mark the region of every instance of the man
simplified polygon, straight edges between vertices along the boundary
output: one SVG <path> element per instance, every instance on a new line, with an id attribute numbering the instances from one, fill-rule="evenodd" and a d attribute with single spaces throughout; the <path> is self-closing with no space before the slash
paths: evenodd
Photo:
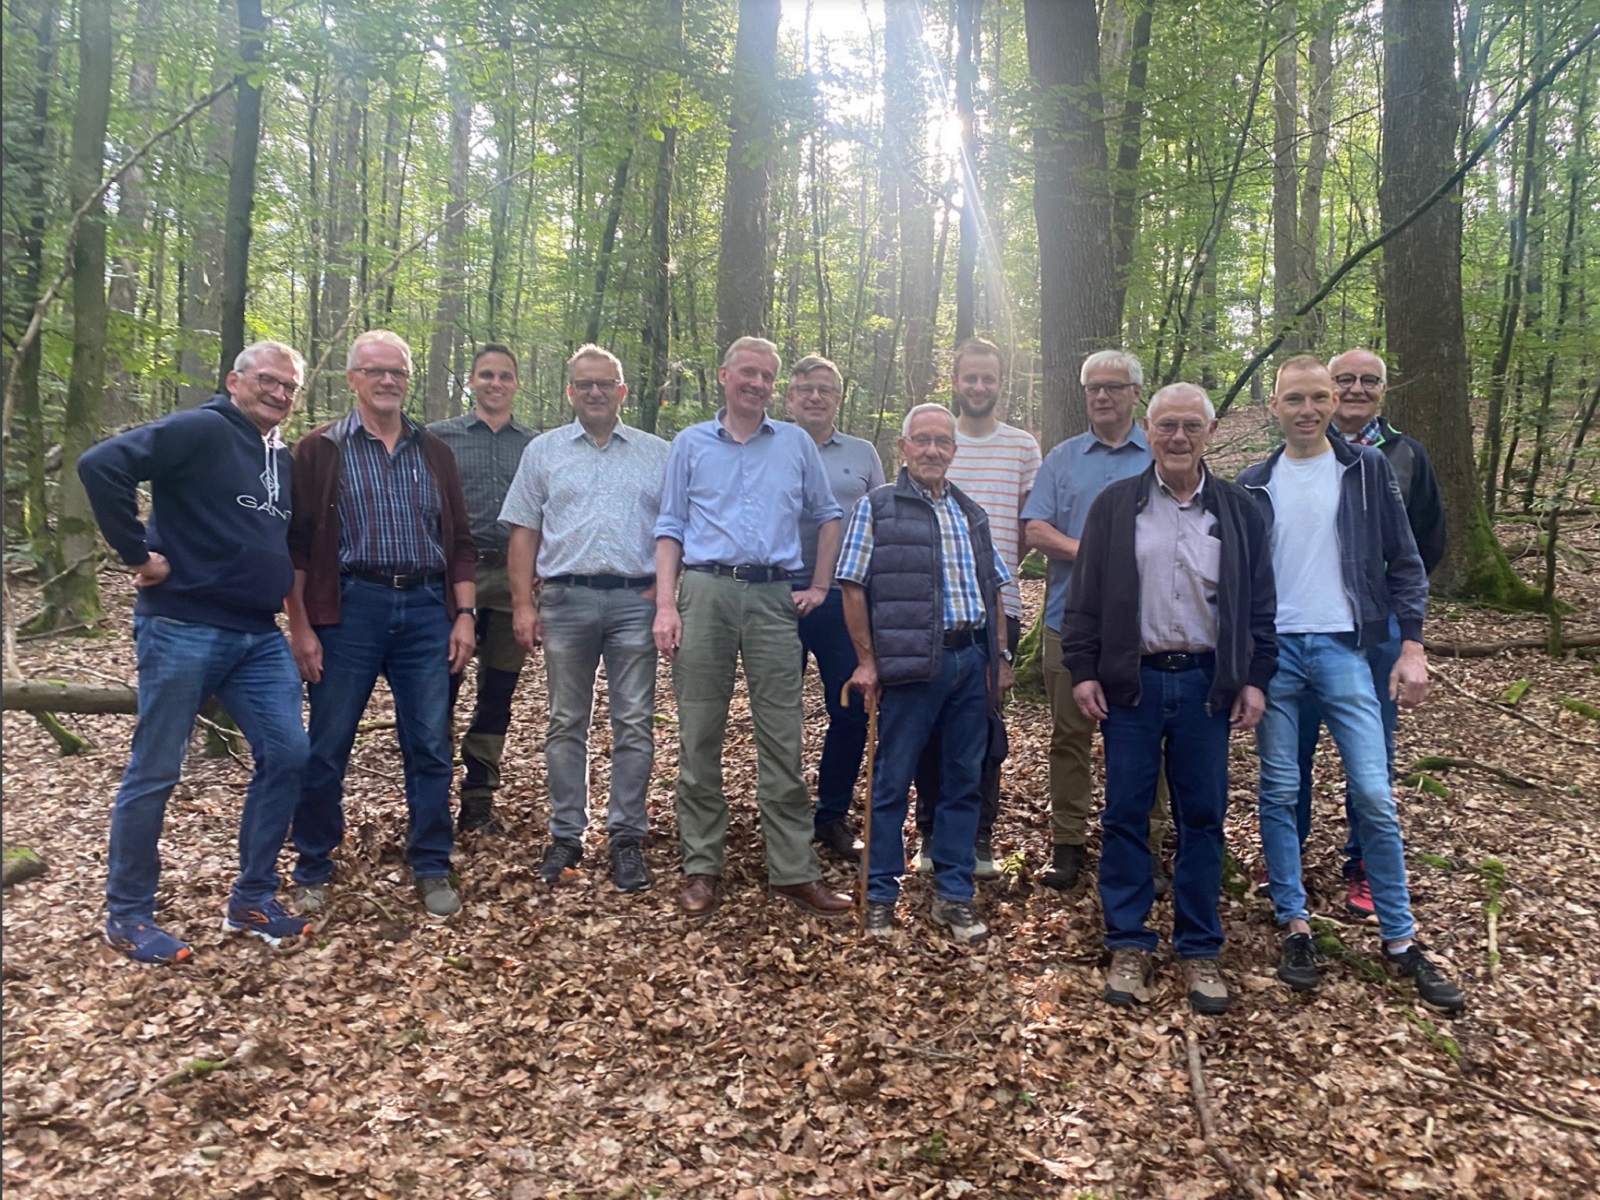
<path id="1" fill-rule="evenodd" d="M 1102 723 L 1106 749 L 1106 787 L 1099 879 L 1106 945 L 1113 955 L 1103 997 L 1118 1007 L 1150 1000 L 1156 933 L 1147 923 L 1154 898 L 1148 825 L 1165 752 L 1178 840 L 1173 879 L 1173 947 L 1184 968 L 1190 1007 L 1202 1015 L 1226 1013 L 1232 999 L 1216 964 L 1224 939 L 1218 911 L 1223 868 L 1230 729 L 1253 730 L 1264 708 L 1264 692 L 1276 668 L 1275 599 L 1267 527 L 1247 492 L 1207 471 L 1203 455 L 1218 427 L 1213 406 L 1201 388 L 1178 382 L 1155 393 L 1143 423 L 1154 461 L 1138 476 L 1112 484 L 1094 501 L 1083 529 L 1060 636 L 1075 698 L 1084 718 Z"/>
<path id="2" fill-rule="evenodd" d="M 574 423 L 539 436 L 526 450 L 500 517 L 510 528 L 509 569 L 516 638 L 526 651 L 543 643 L 550 697 L 545 759 L 551 807 L 550 841 L 538 873 L 550 887 L 583 859 L 582 839 L 588 824 L 589 733 L 598 663 L 604 658 L 613 737 L 608 828 L 612 879 L 618 892 L 641 892 L 652 885 L 642 852 L 648 829 L 647 790 L 652 776 L 656 670 L 654 533 L 669 446 L 662 439 L 624 425 L 619 416 L 628 393 L 620 361 L 608 349 L 584 344 L 568 359 L 566 396 L 575 414 Z"/>
<path id="3" fill-rule="evenodd" d="M 1093 791 L 1091 756 L 1094 722 L 1084 716 L 1074 698 L 1074 678 L 1062 664 L 1062 624 L 1082 532 L 1094 500 L 1112 483 L 1142 475 L 1152 462 L 1149 446 L 1133 415 L 1142 393 L 1143 370 L 1138 358 L 1122 350 L 1106 349 L 1088 355 L 1080 370 L 1090 429 L 1059 444 L 1047 456 L 1022 514 L 1026 543 L 1050 561 L 1041 662 L 1053 720 L 1049 756 L 1052 863 L 1040 882 L 1063 891 L 1075 887 L 1082 871 Z M 1169 807 L 1164 773 L 1159 776 L 1150 837 L 1152 875 L 1157 897 L 1166 893 L 1169 882 L 1160 867 L 1159 850 L 1165 840 Z"/>
<path id="4" fill-rule="evenodd" d="M 356 337 L 348 352 L 346 380 L 357 400 L 353 411 L 311 431 L 295 446 L 295 510 L 288 540 L 295 567 L 294 590 L 287 604 L 291 647 L 308 689 L 311 753 L 292 831 L 299 858 L 294 872 L 297 908 L 305 914 L 324 909 L 333 853 L 344 835 L 343 779 L 360 720 L 378 675 L 386 677 L 393 696 L 409 814 L 408 859 L 417 891 L 429 916 L 448 917 L 461 909 L 450 875 L 453 844 L 449 797 L 452 776 L 449 675 L 464 669 L 475 647 L 475 547 L 456 462 L 448 446 L 402 413 L 412 369 L 409 346 L 391 330 L 370 330 Z"/>
<path id="5" fill-rule="evenodd" d="M 815 658 L 829 720 L 818 768 L 814 839 L 824 852 L 839 860 L 855 862 L 859 857 L 854 834 L 846 823 L 867 739 L 867 716 L 859 698 L 843 706 L 839 694 L 855 668 L 856 659 L 843 618 L 841 594 L 837 584 L 829 590 L 826 600 L 798 623 L 802 652 Z M 863 495 L 886 482 L 881 458 L 871 442 L 841 433 L 834 427 L 842 396 L 843 378 L 835 365 L 819 355 L 802 357 L 792 368 L 786 399 L 789 417 L 812 437 L 819 451 L 835 500 L 847 515 Z M 802 512 L 800 523 L 802 570 L 792 585 L 798 590 L 808 586 L 816 567 L 818 530 L 815 522 Z"/>
<path id="6" fill-rule="evenodd" d="M 1277 592 L 1278 672 L 1272 680 L 1257 737 L 1261 769 L 1259 815 L 1272 899 L 1278 922 L 1288 929 L 1277 977 L 1298 991 L 1318 984 L 1295 818 L 1300 703 L 1308 694 L 1318 705 L 1338 747 L 1361 832 L 1363 853 L 1389 970 L 1414 981 L 1423 1002 L 1452 1013 L 1464 1009 L 1464 996 L 1415 941 L 1401 834 L 1387 765 L 1381 716 L 1365 648 L 1385 636 L 1391 613 L 1397 618 L 1403 644 L 1385 687 L 1403 709 L 1420 704 L 1429 688 L 1422 639 L 1428 585 L 1394 476 L 1381 452 L 1326 436 L 1336 405 L 1332 376 L 1317 359 L 1302 354 L 1281 365 L 1269 403 L 1285 442 L 1272 456 L 1239 475 L 1269 523 Z"/>
<path id="7" fill-rule="evenodd" d="M 1394 429 L 1380 413 L 1388 386 L 1384 361 L 1368 350 L 1354 349 L 1334 357 L 1328 365 L 1335 384 L 1337 404 L 1330 432 L 1351 443 L 1376 446 L 1388 461 L 1398 483 L 1409 523 L 1426 573 L 1430 575 L 1444 555 L 1446 532 L 1441 490 L 1429 456 L 1420 442 Z M 1387 636 L 1368 647 L 1367 655 L 1382 715 L 1389 772 L 1393 779 L 1398 707 L 1388 695 L 1387 681 L 1401 650 L 1398 623 L 1391 614 Z M 1321 712 L 1309 699 L 1301 704 L 1299 750 L 1300 784 L 1297 820 L 1302 851 L 1310 832 L 1313 762 L 1322 724 Z M 1371 893 L 1363 868 L 1358 819 L 1347 799 L 1346 810 L 1349 833 L 1345 848 L 1346 905 L 1354 914 L 1367 918 L 1375 914 Z"/>
<path id="8" fill-rule="evenodd" d="M 464 771 L 457 822 L 458 834 L 479 830 L 491 835 L 501 832 L 493 811 L 493 797 L 501 782 L 500 765 L 515 690 L 526 655 L 512 631 L 512 602 L 507 580 L 507 531 L 499 522 L 500 511 L 523 452 L 535 434 L 512 417 L 519 385 L 517 356 L 505 345 L 489 342 L 475 353 L 470 375 L 474 404 L 472 412 L 428 425 L 428 431 L 449 445 L 458 466 L 477 555 L 476 594 L 478 614 L 474 634 L 478 659 L 477 696 L 471 721 L 460 748 Z M 451 675 L 450 707 L 453 711 L 465 674 Z"/>
<path id="9" fill-rule="evenodd" d="M 653 629 L 658 650 L 672 658 L 681 745 L 676 804 L 685 879 L 679 906 L 689 917 L 707 917 L 718 905 L 728 817 L 720 759 L 737 663 L 743 662 L 758 758 L 760 825 L 766 843 L 769 889 L 815 915 L 838 916 L 850 910 L 852 900 L 825 887 L 811 840 L 814 825 L 799 759 L 803 725 L 801 651 L 796 624 L 825 602 L 839 548 L 841 510 L 832 495 L 815 442 L 799 427 L 770 421 L 766 411 L 781 362 L 773 342 L 746 336 L 731 343 L 717 372 L 726 403 L 715 419 L 684 429 L 672 443 L 656 528 L 657 611 Z M 792 592 L 788 581 L 802 566 L 798 519 L 804 512 L 818 526 L 818 549 L 810 587 Z"/>
<path id="10" fill-rule="evenodd" d="M 882 696 L 879 746 L 872 783 L 873 838 L 869 852 L 866 928 L 873 937 L 892 936 L 900 876 L 905 872 L 903 831 L 911 779 L 931 737 L 937 732 L 942 785 L 923 847 L 930 857 L 935 888 L 931 917 L 962 944 L 983 940 L 989 931 L 972 904 L 982 775 L 991 714 L 1011 683 L 1010 668 L 1000 654 L 1001 590 L 1010 575 L 992 541 L 986 511 L 947 481 L 951 461 L 959 454 L 955 418 L 942 405 L 924 403 L 906 414 L 899 443 L 902 467 L 895 485 L 876 488 L 854 510 L 839 566 L 845 616 L 859 663 L 850 684 L 868 697 Z"/>
<path id="11" fill-rule="evenodd" d="M 952 373 L 959 451 L 949 470 L 949 481 L 987 512 L 994 545 L 1010 577 L 1001 595 L 1006 619 L 1000 655 L 1010 664 L 1020 638 L 1021 600 L 1017 581 L 1022 550 L 1020 515 L 1040 469 L 1041 456 L 1037 441 L 1026 431 L 1001 421 L 1005 371 L 999 347 L 986 339 L 972 337 L 956 348 Z M 1001 763 L 1004 758 L 1005 733 L 1001 712 L 997 710 L 986 751 L 976 851 L 976 878 L 993 879 L 1001 874 L 992 849 L 992 831 L 999 812 Z M 939 793 L 938 742 L 930 743 L 916 774 L 919 830 L 928 834 Z M 919 849 L 916 870 L 929 869 L 928 856 Z"/>
<path id="12" fill-rule="evenodd" d="M 309 932 L 309 922 L 288 914 L 276 898 L 279 882 L 275 867 L 299 793 L 308 747 L 301 721 L 299 680 L 275 616 L 294 579 L 286 539 L 291 463 L 276 427 L 291 414 L 304 375 L 301 355 L 282 343 L 264 340 L 243 349 L 225 380 L 226 395 L 100 443 L 82 454 L 77 467 L 102 532 L 134 576 L 139 711 L 132 746 L 111 819 L 108 860 L 106 940 L 140 962 L 173 963 L 192 958 L 193 948 L 153 922 L 160 863 L 158 848 L 168 798 L 179 777 L 194 720 L 207 699 L 216 695 L 250 743 L 255 765 L 239 821 L 239 867 L 222 925 L 226 931 L 243 931 L 275 945 Z M 151 482 L 151 518 L 140 521 L 137 484 Z"/>

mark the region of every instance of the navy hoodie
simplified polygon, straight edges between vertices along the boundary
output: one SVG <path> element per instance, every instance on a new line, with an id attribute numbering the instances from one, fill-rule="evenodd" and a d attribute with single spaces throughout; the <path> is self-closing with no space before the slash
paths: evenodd
<path id="1" fill-rule="evenodd" d="M 251 632 L 275 630 L 275 617 L 295 578 L 286 543 L 291 491 L 291 454 L 275 431 L 266 438 L 227 397 L 221 394 L 197 409 L 180 412 L 97 444 L 81 454 L 78 471 L 103 534 L 125 563 L 137 567 L 157 551 L 170 561 L 171 573 L 161 584 L 139 590 L 134 613 Z M 136 487 L 145 479 L 151 482 L 152 506 L 148 526 L 139 519 Z"/>

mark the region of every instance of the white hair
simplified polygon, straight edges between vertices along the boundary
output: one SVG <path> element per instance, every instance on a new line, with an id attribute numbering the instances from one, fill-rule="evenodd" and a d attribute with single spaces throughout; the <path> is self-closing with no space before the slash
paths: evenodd
<path id="1" fill-rule="evenodd" d="M 238 353 L 231 369 L 241 373 L 251 368 L 258 357 L 267 354 L 276 354 L 289 359 L 300 373 L 304 371 L 304 360 L 300 352 L 281 342 L 270 340 L 262 340 L 247 346 Z"/>
<path id="2" fill-rule="evenodd" d="M 1137 386 L 1142 386 L 1144 379 L 1142 367 L 1137 357 L 1128 352 L 1117 349 L 1105 349 L 1093 353 L 1086 357 L 1080 370 L 1080 384 L 1086 384 L 1089 373 L 1096 368 L 1106 367 L 1124 371 L 1127 375 L 1130 382 Z"/>
<path id="3" fill-rule="evenodd" d="M 1150 400 L 1145 413 L 1146 420 L 1153 421 L 1163 399 L 1176 399 L 1180 397 L 1198 398 L 1202 403 L 1207 422 L 1216 420 L 1215 408 L 1204 389 L 1195 384 L 1184 382 L 1176 382 L 1160 388 Z"/>
<path id="4" fill-rule="evenodd" d="M 956 424 L 956 419 L 953 413 L 944 405 L 930 402 L 917 405 L 908 411 L 902 423 L 901 437 L 909 437 L 912 423 L 917 416 L 927 413 L 937 413 L 949 420 L 954 431 Z"/>
<path id="5" fill-rule="evenodd" d="M 354 369 L 357 364 L 357 351 L 361 346 L 371 343 L 385 344 L 398 348 L 404 353 L 408 370 L 412 365 L 412 357 L 409 345 L 398 333 L 384 329 L 372 329 L 364 332 L 357 336 L 351 344 L 347 356 L 347 370 Z"/>
<path id="6" fill-rule="evenodd" d="M 1361 347 L 1354 347 L 1333 356 L 1326 364 L 1331 376 L 1333 372 L 1334 365 L 1338 360 L 1352 353 L 1364 353 L 1370 355 L 1378 362 L 1380 379 L 1386 386 L 1387 380 L 1387 368 L 1384 359 L 1376 353 Z"/>

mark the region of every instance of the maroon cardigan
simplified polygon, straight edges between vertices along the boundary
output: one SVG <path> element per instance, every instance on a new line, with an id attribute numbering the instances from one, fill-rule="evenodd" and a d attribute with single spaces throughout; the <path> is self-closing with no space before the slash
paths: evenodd
<path id="1" fill-rule="evenodd" d="M 289 553 L 296 571 L 305 571 L 304 606 L 312 626 L 336 624 L 340 619 L 339 502 L 345 418 L 340 418 L 309 431 L 295 446 L 292 488 L 293 509 L 288 536 Z M 441 539 L 446 555 L 447 586 L 445 600 L 450 617 L 454 619 L 456 608 L 454 584 L 475 581 L 476 553 L 458 469 L 453 453 L 443 440 L 421 428 L 416 432 L 425 461 L 441 493 Z"/>

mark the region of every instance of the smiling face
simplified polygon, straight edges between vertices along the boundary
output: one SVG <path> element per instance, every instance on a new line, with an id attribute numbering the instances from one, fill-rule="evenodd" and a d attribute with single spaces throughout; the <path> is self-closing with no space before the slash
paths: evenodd
<path id="1" fill-rule="evenodd" d="M 255 355 L 249 367 L 242 371 L 230 371 L 225 386 L 234 404 L 264 436 L 287 418 L 293 411 L 302 381 L 301 368 L 290 358 L 277 351 L 263 350 Z"/>
<path id="2" fill-rule="evenodd" d="M 955 365 L 953 372 L 953 394 L 959 412 L 967 417 L 984 418 L 994 411 L 1002 394 L 1003 376 L 1003 365 L 998 355 L 981 351 L 973 351 L 962 355 Z"/>
<path id="3" fill-rule="evenodd" d="M 588 354 L 576 358 L 570 365 L 567 396 L 577 418 L 588 429 L 610 429 L 617 423 L 628 389 L 618 376 L 617 367 L 608 359 L 599 355 Z"/>
<path id="4" fill-rule="evenodd" d="M 410 378 L 410 358 L 403 348 L 390 342 L 373 340 L 361 343 L 356 347 L 354 365 L 346 371 L 347 382 L 355 394 L 364 420 L 369 416 L 385 418 L 399 414 L 407 394 Z"/>
<path id="5" fill-rule="evenodd" d="M 746 422 L 758 423 L 765 414 L 771 398 L 779 364 L 777 356 L 758 348 L 746 347 L 736 351 L 726 365 L 720 366 L 717 373 L 729 414 Z"/>
<path id="6" fill-rule="evenodd" d="M 498 418 L 510 414 L 519 386 L 516 364 L 509 356 L 497 351 L 490 351 L 479 355 L 472 369 L 471 383 L 475 404 L 484 414 Z"/>
<path id="7" fill-rule="evenodd" d="M 1336 406 L 1333 381 L 1327 368 L 1309 362 L 1304 365 L 1289 365 L 1280 371 L 1268 406 L 1283 433 L 1290 454 L 1294 457 L 1310 457 L 1329 448 L 1326 432 Z"/>
<path id="8" fill-rule="evenodd" d="M 1092 430 L 1100 440 L 1119 445 L 1131 433 L 1134 408 L 1140 397 L 1141 388 L 1133 382 L 1126 367 L 1110 364 L 1097 364 L 1088 371 L 1083 382 L 1087 412 Z"/>
<path id="9" fill-rule="evenodd" d="M 1341 355 L 1333 361 L 1330 373 L 1334 379 L 1337 406 L 1334 420 L 1341 433 L 1356 434 L 1381 411 L 1387 388 L 1385 366 L 1376 355 L 1364 350 L 1352 350 Z"/>
<path id="10" fill-rule="evenodd" d="M 833 430 L 842 395 L 837 377 L 831 370 L 821 368 L 793 376 L 785 394 L 788 416 L 817 440 L 825 439 Z"/>
<path id="11" fill-rule="evenodd" d="M 924 488 L 937 495 L 941 493 L 946 475 L 957 449 L 955 418 L 946 411 L 932 410 L 915 415 L 906 434 L 899 439 L 899 453 L 911 478 Z"/>
<path id="12" fill-rule="evenodd" d="M 1172 391 L 1158 395 L 1158 401 L 1153 401 L 1153 412 L 1144 422 L 1153 459 L 1163 479 L 1171 486 L 1197 481 L 1201 467 L 1201 460 L 1216 431 L 1218 421 L 1206 415 L 1204 397 L 1196 390 L 1178 384 Z"/>

